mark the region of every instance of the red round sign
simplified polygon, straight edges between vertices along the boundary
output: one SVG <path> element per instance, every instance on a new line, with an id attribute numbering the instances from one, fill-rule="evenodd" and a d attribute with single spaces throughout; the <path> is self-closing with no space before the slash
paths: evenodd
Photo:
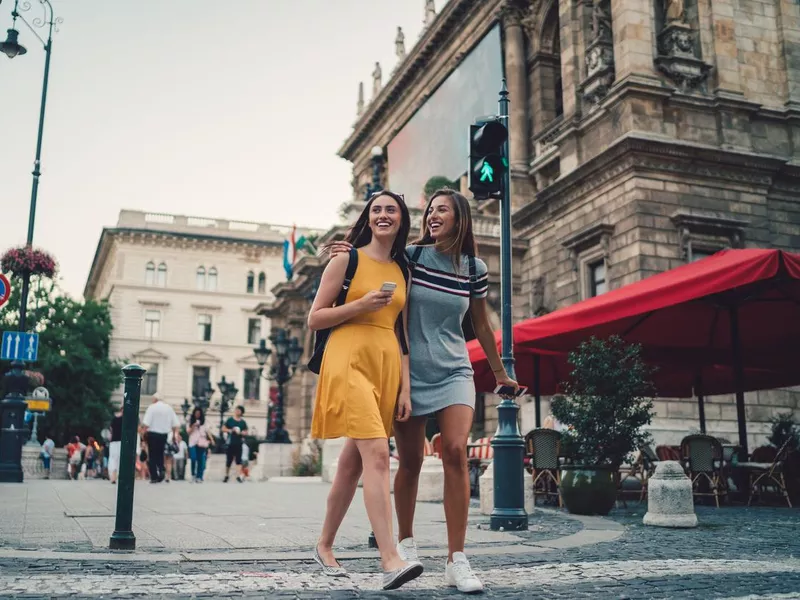
<path id="1" fill-rule="evenodd" d="M 4 305 L 8 301 L 11 291 L 11 286 L 8 278 L 0 272 L 0 307 Z"/>

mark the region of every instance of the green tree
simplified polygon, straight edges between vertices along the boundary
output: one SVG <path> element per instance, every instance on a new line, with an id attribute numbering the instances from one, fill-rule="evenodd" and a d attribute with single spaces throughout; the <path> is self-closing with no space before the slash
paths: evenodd
<path id="1" fill-rule="evenodd" d="M 430 197 L 434 192 L 442 188 L 446 188 L 459 191 L 460 187 L 459 183 L 456 181 L 452 181 L 443 176 L 436 175 L 438 176 L 432 176 L 426 183 L 424 187 L 424 192 L 426 197 Z"/>
<path id="2" fill-rule="evenodd" d="M 63 443 L 72 435 L 97 436 L 110 419 L 113 409 L 110 402 L 111 393 L 122 383 L 121 363 L 109 359 L 108 353 L 112 326 L 108 303 L 91 300 L 82 302 L 65 295 L 52 280 L 34 276 L 29 295 L 27 325 L 28 331 L 35 331 L 40 334 L 38 362 L 30 366 L 44 375 L 45 383 L 53 399 L 51 412 L 39 420 L 39 432 L 50 436 L 58 443 Z M 9 302 L 0 309 L 0 324 L 4 330 L 18 327 L 21 280 L 17 278 L 12 282 L 13 292 Z M 8 371 L 9 363 L 3 363 L 2 372 Z"/>

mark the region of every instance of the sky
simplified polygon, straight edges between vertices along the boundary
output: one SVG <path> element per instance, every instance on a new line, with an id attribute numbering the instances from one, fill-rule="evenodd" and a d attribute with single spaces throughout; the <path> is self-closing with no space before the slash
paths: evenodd
<path id="1" fill-rule="evenodd" d="M 351 197 L 351 165 L 335 155 L 355 123 L 358 82 L 363 80 L 367 103 L 371 96 L 374 62 L 381 61 L 384 85 L 396 63 L 394 42 L 398 25 L 404 28 L 407 53 L 421 35 L 425 0 L 51 0 L 57 15 L 65 19 L 54 36 L 34 237 L 34 245 L 53 253 L 60 266 L 61 285 L 68 293 L 80 297 L 103 226 L 115 226 L 120 208 L 325 228 L 338 222 L 337 208 Z M 12 60 L 0 54 L 0 250 L 25 243 L 27 228 L 45 52 L 31 32 L 19 22 L 19 41 L 29 52 Z M 10 28 L 14 0 L 0 0 L 0 30 Z M 24 14 L 29 22 L 43 13 L 38 0 L 31 0 L 32 9 Z M 447 0 L 436 0 L 437 12 Z"/>

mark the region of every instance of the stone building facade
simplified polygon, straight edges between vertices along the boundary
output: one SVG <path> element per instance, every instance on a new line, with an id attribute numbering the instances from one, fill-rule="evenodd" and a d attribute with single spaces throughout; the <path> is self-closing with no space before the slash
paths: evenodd
<path id="1" fill-rule="evenodd" d="M 273 298 L 270 288 L 287 279 L 283 267 L 283 243 L 291 228 L 264 224 L 123 210 L 115 227 L 103 229 L 84 293 L 85 297 L 109 300 L 113 327 L 110 349 L 111 357 L 140 364 L 148 370 L 143 382 L 141 408 L 146 409 L 153 394 L 157 393 L 181 414 L 179 407 L 185 399 L 191 404 L 209 382 L 214 389 L 209 413 L 214 424 L 215 402 L 221 397 L 216 385 L 223 375 L 239 389 L 235 403 L 245 406 L 247 420 L 260 436 L 264 436 L 270 383 L 260 378 L 253 350 L 260 340 L 269 336 L 270 321 L 255 313 L 258 302 Z M 121 387 L 115 394 L 114 401 L 121 402 Z"/>
<path id="2" fill-rule="evenodd" d="M 433 19 L 371 102 L 360 109 L 353 131 L 338 153 L 353 164 L 353 202 L 356 209 L 375 173 L 372 148 L 387 146 L 490 29 L 501 25 L 504 70 L 510 95 L 509 141 L 515 250 L 514 318 L 531 318 L 730 247 L 771 247 L 800 251 L 800 4 L 792 0 L 541 0 L 450 0 Z M 762 442 L 768 419 L 777 412 L 798 409 L 798 396 L 790 390 L 771 390 L 746 396 L 751 448 Z M 674 443 L 699 425 L 695 401 L 660 399 L 653 428 L 658 443 Z M 706 413 L 710 434 L 736 439 L 735 407 L 731 397 L 707 398 Z M 308 264 L 308 290 L 300 280 L 276 291 L 277 300 L 310 291 L 319 266 Z M 497 240 L 481 240 L 496 282 L 498 261 Z M 492 200 L 479 205 L 479 222 L 492 222 L 498 209 Z M 523 406 L 523 430 L 533 427 L 531 406 Z M 482 430 L 492 431 L 492 409 L 486 408 Z M 314 388 L 310 381 L 295 391 L 302 396 Z M 499 88 L 499 82 L 485 81 L 474 85 Z M 293 308 L 303 314 L 308 303 Z M 378 171 L 389 186 L 385 168 Z"/>

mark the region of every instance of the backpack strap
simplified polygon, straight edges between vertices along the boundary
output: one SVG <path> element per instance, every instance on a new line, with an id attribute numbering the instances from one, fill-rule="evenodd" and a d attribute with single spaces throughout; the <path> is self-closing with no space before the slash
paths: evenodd
<path id="1" fill-rule="evenodd" d="M 340 306 L 346 303 L 347 295 L 358 266 L 358 254 L 357 249 L 351 248 L 349 252 L 349 259 L 341 289 L 336 301 L 336 306 Z"/>
<path id="2" fill-rule="evenodd" d="M 413 252 L 409 258 L 409 270 L 413 272 L 417 265 L 423 249 L 422 246 L 416 246 Z"/>

